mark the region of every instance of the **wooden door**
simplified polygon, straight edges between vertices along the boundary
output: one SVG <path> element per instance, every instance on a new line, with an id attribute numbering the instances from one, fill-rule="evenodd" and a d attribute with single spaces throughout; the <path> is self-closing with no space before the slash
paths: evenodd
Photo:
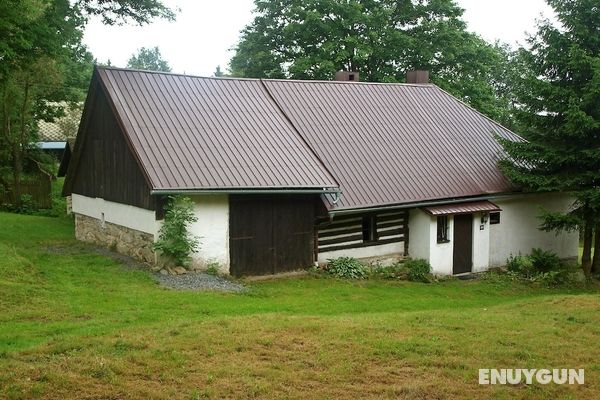
<path id="1" fill-rule="evenodd" d="M 473 245 L 473 214 L 465 214 L 463 215 L 454 215 L 454 231 L 453 270 L 453 274 L 467 273 L 472 271 Z"/>
<path id="2" fill-rule="evenodd" d="M 275 251 L 275 273 L 295 270 L 310 267 L 314 261 L 315 222 L 314 203 L 313 198 L 307 197 L 299 198 L 289 197 L 275 199 L 272 204 L 273 216 L 274 247 Z"/>
<path id="3" fill-rule="evenodd" d="M 314 255 L 314 228 L 315 214 L 313 197 L 299 196 L 266 196 L 244 195 L 244 196 L 230 196 L 230 267 L 232 275 L 263 275 L 306 268 L 312 264 Z"/>
<path id="4" fill-rule="evenodd" d="M 252 197 L 230 196 L 230 268 L 233 275 L 243 275 L 252 269 L 253 275 L 261 275 L 273 273 L 274 265 L 274 249 L 272 245 L 272 232 L 265 222 L 269 220 L 271 214 L 269 205 L 261 202 Z"/>

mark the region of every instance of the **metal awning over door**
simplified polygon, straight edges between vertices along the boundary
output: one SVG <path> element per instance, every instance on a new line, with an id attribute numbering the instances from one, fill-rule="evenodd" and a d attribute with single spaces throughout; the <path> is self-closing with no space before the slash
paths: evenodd
<path id="1" fill-rule="evenodd" d="M 496 212 L 502 210 L 497 205 L 489 201 L 480 201 L 476 202 L 472 202 L 460 203 L 426 207 L 421 208 L 432 216 L 452 215 L 469 214 L 479 212 Z"/>

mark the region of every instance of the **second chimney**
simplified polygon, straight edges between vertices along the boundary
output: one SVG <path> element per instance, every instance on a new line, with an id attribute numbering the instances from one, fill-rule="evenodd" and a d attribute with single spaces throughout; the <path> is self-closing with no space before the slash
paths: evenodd
<path id="1" fill-rule="evenodd" d="M 429 72 L 425 70 L 418 70 L 414 71 L 408 71 L 406 75 L 406 83 L 413 84 L 429 84 Z"/>
<path id="2" fill-rule="evenodd" d="M 343 71 L 337 71 L 335 75 L 335 81 L 339 81 L 358 82 L 359 80 L 359 73 L 357 72 Z"/>

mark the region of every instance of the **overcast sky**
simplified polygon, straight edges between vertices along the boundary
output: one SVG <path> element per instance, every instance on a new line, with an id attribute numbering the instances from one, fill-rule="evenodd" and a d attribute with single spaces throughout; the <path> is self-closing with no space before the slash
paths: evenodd
<path id="1" fill-rule="evenodd" d="M 91 21 L 86 30 L 84 40 L 95 57 L 101 62 L 111 61 L 112 65 L 124 67 L 129 57 L 140 47 L 159 47 L 163 56 L 170 64 L 174 72 L 208 76 L 212 75 L 218 64 L 224 71 L 232 54 L 230 50 L 238 40 L 240 30 L 252 20 L 253 0 L 164 0 L 167 5 L 181 10 L 175 22 L 159 21 L 143 27 L 131 26 L 112 27 L 102 25 L 98 20 Z M 470 29 L 489 41 L 499 40 L 512 44 L 523 42 L 526 32 L 533 32 L 536 19 L 542 15 L 551 16 L 551 11 L 544 0 L 457 0 L 460 6 L 466 10 L 464 17 Z"/>

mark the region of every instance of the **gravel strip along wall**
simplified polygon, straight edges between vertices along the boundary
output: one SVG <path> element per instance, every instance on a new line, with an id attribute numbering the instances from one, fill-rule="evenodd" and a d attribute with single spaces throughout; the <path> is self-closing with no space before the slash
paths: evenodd
<path id="1" fill-rule="evenodd" d="M 163 286 L 171 289 L 180 290 L 187 290 L 202 291 L 207 290 L 211 291 L 234 292 L 242 292 L 247 289 L 241 284 L 227 280 L 221 277 L 214 276 L 201 272 L 191 272 L 183 275 L 170 275 L 154 274 L 155 279 Z"/>

